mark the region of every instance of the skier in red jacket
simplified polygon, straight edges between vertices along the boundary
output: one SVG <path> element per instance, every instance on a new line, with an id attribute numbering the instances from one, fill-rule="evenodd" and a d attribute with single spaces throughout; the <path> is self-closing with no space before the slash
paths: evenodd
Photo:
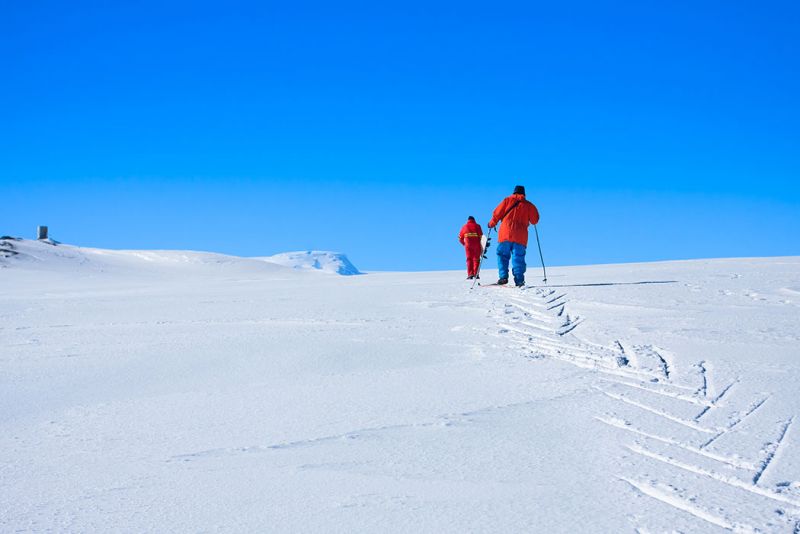
<path id="1" fill-rule="evenodd" d="M 497 249 L 499 276 L 498 285 L 508 284 L 509 274 L 509 261 L 511 261 L 513 278 L 517 287 L 521 287 L 525 285 L 524 275 L 526 270 L 525 256 L 528 239 L 528 224 L 536 225 L 539 220 L 539 213 L 535 205 L 525 199 L 525 186 L 518 185 L 511 196 L 507 197 L 497 206 L 488 225 L 490 229 L 502 222 L 499 232 L 498 245 Z"/>
<path id="2" fill-rule="evenodd" d="M 460 243 L 465 246 L 468 279 L 473 279 L 478 276 L 478 270 L 482 251 L 481 240 L 483 233 L 481 226 L 475 220 L 473 216 L 469 216 L 466 224 L 461 228 L 458 238 Z"/>

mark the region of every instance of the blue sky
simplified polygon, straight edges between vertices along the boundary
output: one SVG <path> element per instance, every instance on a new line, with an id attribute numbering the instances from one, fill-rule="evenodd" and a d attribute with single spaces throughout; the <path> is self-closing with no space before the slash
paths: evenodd
<path id="1" fill-rule="evenodd" d="M 56 239 L 79 245 L 116 248 L 185 248 L 254 256 L 308 248 L 344 250 L 362 270 L 461 269 L 464 257 L 454 236 L 469 214 L 484 225 L 494 206 L 520 182 L 543 214 L 539 227 L 546 259 L 556 265 L 712 257 L 800 255 L 800 36 L 796 30 L 800 12 L 798 2 L 605 2 L 433 3 L 79 2 L 13 2 L 0 20 L 0 158 L 0 234 L 32 236 L 37 224 L 49 224 Z"/>

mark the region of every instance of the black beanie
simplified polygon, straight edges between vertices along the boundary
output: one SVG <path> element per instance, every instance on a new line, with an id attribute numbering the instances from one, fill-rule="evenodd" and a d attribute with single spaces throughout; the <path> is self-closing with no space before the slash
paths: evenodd
<path id="1" fill-rule="evenodd" d="M 468 219 L 468 221 L 475 221 L 475 218 L 473 216 L 469 216 Z"/>
<path id="2" fill-rule="evenodd" d="M 520 194 L 525 195 L 525 190 L 524 186 L 520 185 L 516 185 L 518 186 L 515 186 L 513 194 Z"/>

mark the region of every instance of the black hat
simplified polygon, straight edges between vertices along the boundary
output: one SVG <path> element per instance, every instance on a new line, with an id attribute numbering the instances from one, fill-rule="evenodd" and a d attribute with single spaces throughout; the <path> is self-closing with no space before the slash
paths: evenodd
<path id="1" fill-rule="evenodd" d="M 468 219 L 470 221 L 475 221 L 475 218 L 473 216 L 469 216 Z"/>
<path id="2" fill-rule="evenodd" d="M 520 194 L 525 195 L 525 190 L 524 186 L 520 185 L 516 185 L 518 186 L 515 186 L 513 194 Z"/>

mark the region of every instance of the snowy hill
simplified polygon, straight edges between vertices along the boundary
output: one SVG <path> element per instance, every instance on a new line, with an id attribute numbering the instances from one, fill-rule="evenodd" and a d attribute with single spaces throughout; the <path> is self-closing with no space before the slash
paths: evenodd
<path id="1" fill-rule="evenodd" d="M 255 258 L 246 258 L 214 253 L 186 251 L 134 250 L 113 250 L 78 247 L 46 241 L 27 240 L 4 236 L 0 241 L 0 267 L 22 267 L 26 269 L 53 271 L 70 274 L 81 273 L 116 273 L 125 272 L 131 275 L 162 274 L 212 274 L 242 272 L 286 272 L 290 269 L 302 271 L 320 271 L 344 275 L 360 274 L 344 254 L 318 251 L 284 253 L 269 257 Z"/>
<path id="2" fill-rule="evenodd" d="M 340 253 L 324 251 L 299 251 L 297 252 L 288 252 L 266 257 L 256 258 L 269 262 L 299 270 L 316 270 L 343 275 L 356 275 L 361 274 L 345 255 Z"/>
<path id="3" fill-rule="evenodd" d="M 94 250 L 15 241 L 0 256 L 0 333 L 0 457 L 2 461 L 0 531 L 541 532 L 800 532 L 800 289 L 800 258 L 743 259 L 553 268 L 549 286 L 468 288 L 461 272 L 372 274 L 368 276 L 329 276 L 258 260 L 203 253 Z"/>

